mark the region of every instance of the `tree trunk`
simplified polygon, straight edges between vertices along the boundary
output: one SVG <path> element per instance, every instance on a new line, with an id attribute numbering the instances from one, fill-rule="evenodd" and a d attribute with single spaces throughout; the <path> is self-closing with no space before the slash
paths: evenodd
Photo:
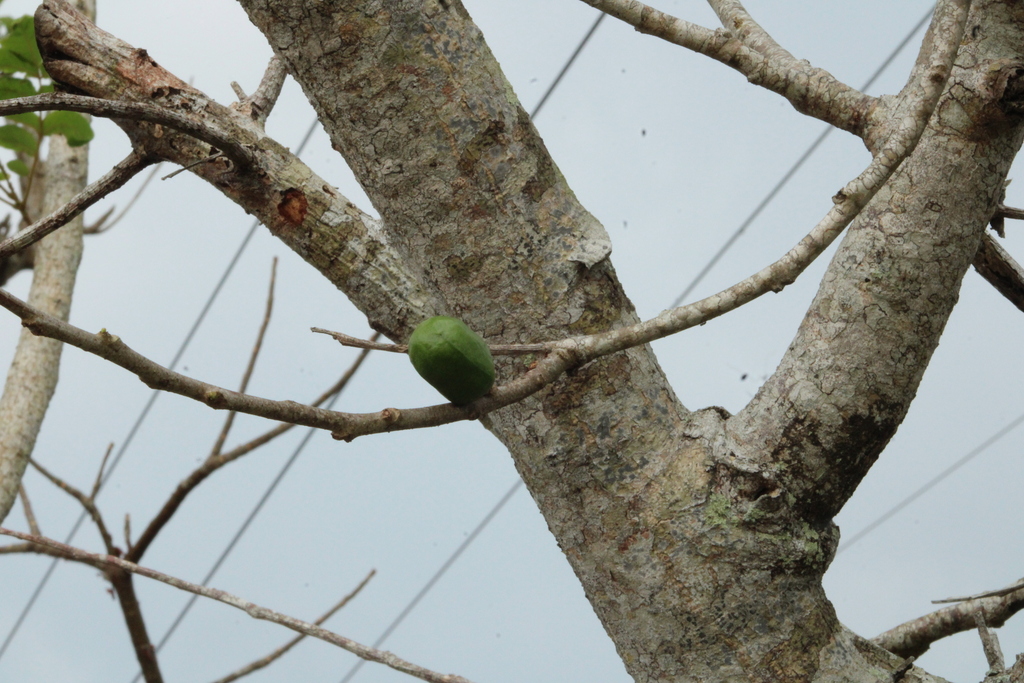
<path id="1" fill-rule="evenodd" d="M 537 395 L 486 416 L 483 423 L 504 443 L 633 678 L 639 681 L 891 681 L 902 660 L 845 630 L 820 586 L 839 539 L 833 519 L 904 418 L 1021 142 L 1021 87 L 1024 5 L 1006 0 L 975 2 L 952 77 L 921 143 L 853 225 L 829 267 L 817 297 L 779 368 L 745 409 L 733 417 L 717 407 L 691 413 L 678 401 L 648 346 L 621 352 L 580 367 Z M 303 0 L 239 0 L 311 100 L 335 148 L 344 156 L 383 219 L 379 229 L 271 142 L 239 123 L 239 138 L 249 135 L 266 159 L 263 175 L 246 181 L 206 163 L 195 170 L 253 213 L 350 296 L 375 327 L 402 341 L 426 315 L 455 314 L 493 342 L 534 342 L 602 331 L 638 320 L 609 262 L 610 243 L 602 227 L 577 201 L 459 0 L 368 0 L 312 4 Z M 128 47 L 66 42 L 36 14 L 42 42 L 52 41 L 53 77 L 91 94 L 172 102 L 181 111 L 232 119 L 178 80 L 167 89 L 151 76 L 124 87 L 123 80 L 156 66 Z M 876 150 L 900 112 L 884 97 L 871 114 L 864 136 Z M 167 134 L 164 154 L 199 159 L 209 150 L 188 151 Z M 531 358 L 500 361 L 500 379 L 523 373 Z M 935 680 L 914 668 L 905 680 Z M 110 48 L 106 64 L 87 53 Z"/>
<path id="2" fill-rule="evenodd" d="M 639 681 L 726 680 L 888 680 L 900 661 L 842 629 L 820 583 L 837 544 L 838 531 L 831 521 L 901 422 L 936 344 L 1020 142 L 1019 117 L 1013 108 L 1024 17 L 1016 3 L 989 2 L 976 5 L 953 77 L 922 144 L 853 226 L 830 267 L 819 293 L 779 369 L 744 411 L 732 418 L 717 408 L 691 414 L 679 403 L 648 348 L 633 349 L 587 365 L 531 399 L 488 416 L 485 423 L 506 446 L 632 675 Z M 389 239 L 428 289 L 438 294 L 447 309 L 489 338 L 520 343 L 593 332 L 631 323 L 636 316 L 605 257 L 605 233 L 574 197 L 460 2 L 363 2 L 309 6 L 299 0 L 239 0 L 312 101 L 336 149 L 343 154 L 380 213 Z M 500 367 L 506 377 L 526 364 L 511 360 Z"/>

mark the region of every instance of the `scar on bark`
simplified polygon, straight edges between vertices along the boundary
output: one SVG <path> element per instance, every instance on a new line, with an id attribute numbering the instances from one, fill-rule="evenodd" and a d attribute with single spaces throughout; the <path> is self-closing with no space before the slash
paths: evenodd
<path id="1" fill-rule="evenodd" d="M 279 213 L 286 222 L 293 226 L 301 225 L 305 219 L 308 211 L 308 201 L 305 195 L 302 191 L 295 188 L 290 188 L 282 193 L 283 197 L 277 208 Z"/>

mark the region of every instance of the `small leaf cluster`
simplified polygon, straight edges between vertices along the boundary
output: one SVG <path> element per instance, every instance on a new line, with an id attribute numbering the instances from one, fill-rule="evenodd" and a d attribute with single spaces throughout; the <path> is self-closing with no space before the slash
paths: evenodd
<path id="1" fill-rule="evenodd" d="M 24 212 L 24 201 L 37 165 L 40 146 L 45 137 L 51 135 L 63 135 L 70 146 L 81 146 L 92 140 L 94 134 L 88 119 L 77 112 L 51 111 L 44 113 L 29 112 L 5 117 L 6 123 L 0 126 L 0 148 L 12 151 L 15 157 L 0 167 L 0 201 Z M 36 43 L 33 16 L 26 15 L 18 18 L 0 17 L 0 100 L 31 96 L 54 91 L 53 83 L 45 69 Z M 19 192 L 11 181 L 12 174 L 23 179 Z"/>

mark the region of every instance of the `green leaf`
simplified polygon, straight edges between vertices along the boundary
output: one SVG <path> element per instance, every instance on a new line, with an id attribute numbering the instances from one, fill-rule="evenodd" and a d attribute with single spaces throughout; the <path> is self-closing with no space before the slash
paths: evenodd
<path id="1" fill-rule="evenodd" d="M 0 39 L 0 68 L 5 72 L 24 72 L 31 76 L 41 76 L 43 72 L 42 59 L 35 40 L 34 21 L 32 16 L 27 15 L 16 19 L 4 18 L 3 23 L 7 28 L 7 34 Z"/>
<path id="2" fill-rule="evenodd" d="M 47 114 L 43 121 L 43 135 L 63 134 L 71 147 L 85 145 L 94 138 L 94 133 L 88 120 L 81 113 L 65 111 L 54 111 Z"/>
<path id="3" fill-rule="evenodd" d="M 35 86 L 27 79 L 8 76 L 0 76 L 0 100 L 29 96 L 36 94 Z"/>
<path id="4" fill-rule="evenodd" d="M 9 162 L 7 165 L 10 170 L 19 175 L 27 177 L 31 174 L 31 169 L 23 161 L 16 159 Z"/>
<path id="5" fill-rule="evenodd" d="M 35 156 L 37 149 L 37 139 L 33 134 L 21 126 L 14 124 L 0 126 L 0 146 L 9 149 L 26 153 Z"/>
<path id="6" fill-rule="evenodd" d="M 4 117 L 9 121 L 21 124 L 35 131 L 41 131 L 42 127 L 42 119 L 34 112 L 28 112 L 20 114 L 12 115 Z"/>

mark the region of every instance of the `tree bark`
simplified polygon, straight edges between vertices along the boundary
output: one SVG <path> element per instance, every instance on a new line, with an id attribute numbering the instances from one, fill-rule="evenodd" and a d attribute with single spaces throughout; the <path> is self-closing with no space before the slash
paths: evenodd
<path id="1" fill-rule="evenodd" d="M 734 418 L 717 409 L 690 414 L 678 402 L 647 347 L 621 353 L 586 366 L 540 395 L 489 416 L 484 422 L 505 444 L 630 671 L 637 680 L 887 680 L 900 661 L 843 630 L 820 586 L 839 536 L 831 521 L 902 420 L 941 332 L 1021 138 L 1018 118 L 1005 94 L 1015 86 L 1017 63 L 995 64 L 993 59 L 1019 59 L 1021 17 L 1010 3 L 990 2 L 978 5 L 949 90 L 921 146 L 858 220 L 829 269 L 821 290 L 784 362 L 748 408 Z M 526 342 L 603 330 L 632 322 L 635 316 L 607 260 L 599 260 L 605 237 L 568 188 L 460 2 L 367 2 L 311 8 L 298 0 L 239 0 L 312 101 L 336 149 L 344 155 L 379 212 L 390 240 L 452 312 L 492 340 Z"/>
<path id="2" fill-rule="evenodd" d="M 975 2 L 953 75 L 920 146 L 855 222 L 826 273 L 821 289 L 780 367 L 751 403 L 735 417 L 716 407 L 691 413 L 677 399 L 648 347 L 634 348 L 585 365 L 527 400 L 490 414 L 482 421 L 505 445 L 632 676 L 639 681 L 891 681 L 903 660 L 850 633 L 839 623 L 820 585 L 839 538 L 833 519 L 905 416 L 1021 142 L 1021 86 L 1024 6 L 1007 0 Z M 239 0 L 311 100 L 336 150 L 342 153 L 383 218 L 379 230 L 255 128 L 232 122 L 264 156 L 258 173 L 204 166 L 195 171 L 265 221 L 269 228 L 345 291 L 376 327 L 401 342 L 427 314 L 456 314 L 492 342 L 524 343 L 598 332 L 637 321 L 608 258 L 610 245 L 601 225 L 578 203 L 459 0 L 374 0 L 314 4 L 298 0 Z M 133 76 L 156 67 L 128 46 L 62 41 L 59 0 L 46 1 L 52 27 L 37 17 L 42 42 L 54 45 L 47 66 L 58 79 L 96 96 L 160 99 L 197 115 L 236 121 L 179 80 L 170 88 Z M 863 134 L 877 143 L 901 114 L 882 101 Z M 209 151 L 143 139 L 153 131 L 126 123 L 141 144 L 160 144 L 163 155 L 197 158 Z M 500 378 L 522 373 L 530 358 L 501 360 Z M 913 668 L 905 680 L 936 680 Z M 350 222 L 320 220 L 343 213 Z"/>
<path id="3" fill-rule="evenodd" d="M 4 520 L 13 505 L 43 420 L 57 385 L 62 343 L 51 339 L 35 336 L 23 328 L 0 398 L 0 523 Z M 79 217 L 33 247 L 33 278 L 28 299 L 30 304 L 65 321 L 69 318 L 72 296 L 83 249 L 83 218 Z M 88 170 L 88 146 L 69 147 L 62 136 L 51 136 L 47 161 L 35 185 L 42 201 L 36 205 L 41 211 L 32 217 L 33 221 L 59 209 L 86 186 Z M 77 9 L 91 17 L 95 16 L 95 0 L 76 0 Z"/>

